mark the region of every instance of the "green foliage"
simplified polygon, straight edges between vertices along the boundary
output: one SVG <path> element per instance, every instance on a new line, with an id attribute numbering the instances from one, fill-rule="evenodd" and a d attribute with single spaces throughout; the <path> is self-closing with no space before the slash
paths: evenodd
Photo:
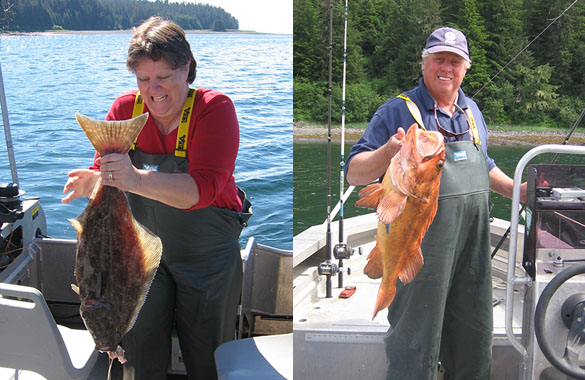
<path id="1" fill-rule="evenodd" d="M 328 109 L 328 90 L 326 82 L 312 82 L 301 79 L 293 79 L 293 96 L 294 100 L 293 111 L 293 118 L 296 120 L 319 122 L 327 121 Z"/>
<path id="2" fill-rule="evenodd" d="M 295 79 L 293 85 L 293 95 L 294 99 L 293 114 L 293 119 L 298 120 L 325 123 L 328 121 L 328 109 L 329 99 L 327 82 L 312 82 L 302 79 Z M 377 94 L 368 83 L 359 83 L 357 84 L 348 84 L 346 90 L 346 102 L 345 119 L 348 123 L 368 120 L 384 100 L 388 99 Z M 332 122 L 340 124 L 342 115 L 342 102 L 343 90 L 341 84 L 335 84 L 332 89 Z"/>
<path id="3" fill-rule="evenodd" d="M 462 85 L 463 90 L 478 103 L 488 123 L 511 124 L 524 124 L 529 123 L 570 127 L 585 105 L 585 64 L 585 3 L 578 2 L 545 32 L 523 54 L 517 54 L 570 5 L 566 0 L 349 0 L 347 50 L 347 100 L 346 120 L 353 122 L 367 122 L 377 107 L 400 90 L 407 90 L 416 86 L 421 75 L 420 69 L 421 51 L 430 32 L 440 26 L 448 25 L 461 29 L 468 37 L 472 65 Z M 294 119 L 300 121 L 327 121 L 327 91 L 329 48 L 329 0 L 294 0 Z M 337 120 L 340 108 L 343 56 L 344 13 L 345 0 L 333 0 L 333 65 L 332 69 L 333 91 L 333 120 Z M 317 82 L 322 90 L 309 101 L 297 97 L 299 82 L 305 91 Z"/>
<path id="4" fill-rule="evenodd" d="M 6 4 L 10 4 L 8 18 L 5 10 L 5 18 L 0 18 L 1 25 L 4 31 L 12 31 L 29 32 L 51 30 L 55 26 L 69 30 L 106 30 L 129 29 L 138 25 L 151 16 L 158 15 L 174 21 L 184 29 L 211 29 L 221 31 L 228 29 L 238 29 L 238 21 L 223 9 L 205 4 L 179 3 L 171 3 L 159 0 L 153 2 L 142 0 L 0 0 L 0 5 L 6 9 Z"/>

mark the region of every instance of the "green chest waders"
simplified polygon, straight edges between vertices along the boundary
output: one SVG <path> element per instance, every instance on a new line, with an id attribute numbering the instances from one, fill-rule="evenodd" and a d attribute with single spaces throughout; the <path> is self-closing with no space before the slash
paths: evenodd
<path id="1" fill-rule="evenodd" d="M 185 211 L 133 194 L 127 194 L 134 217 L 162 239 L 163 245 L 162 260 L 141 312 L 133 328 L 122 342 L 127 354 L 128 363 L 124 364 L 124 379 L 165 379 L 171 351 L 171 330 L 175 322 L 185 364 L 189 379 L 216 379 L 214 351 L 220 344 L 233 339 L 242 281 L 242 265 L 238 237 L 250 214 L 236 212 L 211 206 L 203 209 Z M 135 149 L 130 154 L 135 167 L 170 173 L 185 173 L 188 169 L 188 160 L 172 155 L 151 155 Z M 250 203 L 244 200 L 246 211 Z"/>
<path id="2" fill-rule="evenodd" d="M 480 148 L 470 141 L 460 141 L 446 144 L 446 160 L 442 175 L 438 211 L 432 224 L 426 234 L 421 247 L 425 264 L 413 282 L 405 286 L 399 280 L 396 297 L 388 310 L 388 317 L 391 327 L 385 343 L 388 360 L 387 379 L 427 380 L 436 379 L 439 360 L 445 368 L 444 379 L 489 379 L 491 364 L 492 318 L 492 290 L 489 233 L 489 177 L 484 155 Z"/>

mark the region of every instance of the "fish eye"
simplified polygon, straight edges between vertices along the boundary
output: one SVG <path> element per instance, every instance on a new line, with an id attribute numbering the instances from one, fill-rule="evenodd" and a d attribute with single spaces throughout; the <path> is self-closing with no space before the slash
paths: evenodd
<path id="1" fill-rule="evenodd" d="M 437 169 L 442 169 L 444 163 L 442 162 L 444 161 L 439 161 L 437 164 Z"/>

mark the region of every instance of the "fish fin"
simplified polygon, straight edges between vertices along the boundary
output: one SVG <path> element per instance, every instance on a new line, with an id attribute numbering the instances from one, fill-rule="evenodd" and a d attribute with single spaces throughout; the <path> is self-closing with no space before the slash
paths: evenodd
<path id="1" fill-rule="evenodd" d="M 388 289 L 382 286 L 380 286 L 378 293 L 376 302 L 375 309 L 372 319 L 374 319 L 379 311 L 388 307 L 392 302 L 395 296 L 396 288 L 395 283 Z"/>
<path id="2" fill-rule="evenodd" d="M 77 234 L 78 239 L 82 235 L 83 231 L 83 226 L 85 225 L 88 213 L 89 213 L 89 209 L 86 207 L 82 213 L 78 217 L 74 219 L 68 219 L 70 223 L 71 223 Z M 90 201 L 94 200 L 98 191 L 101 187 L 101 178 L 102 177 L 98 178 L 90 196 Z"/>
<path id="3" fill-rule="evenodd" d="M 376 208 L 382 195 L 384 190 L 383 185 L 378 183 L 379 184 L 371 184 L 367 186 L 359 191 L 358 195 L 360 199 L 355 203 L 355 207 L 359 207 Z"/>
<path id="4" fill-rule="evenodd" d="M 136 230 L 138 233 L 138 239 L 141 245 L 144 255 L 145 271 L 148 273 L 152 273 L 153 277 L 157 269 L 162 255 L 162 243 L 159 237 L 154 234 L 135 220 L 134 221 Z"/>
<path id="5" fill-rule="evenodd" d="M 100 188 L 102 181 L 101 177 L 98 177 L 91 194 L 89 198 L 90 200 L 94 200 L 96 197 L 97 193 Z"/>
<path id="6" fill-rule="evenodd" d="M 153 280 L 156 274 L 162 255 L 162 244 L 161 239 L 133 218 L 134 227 L 137 234 L 140 249 L 143 255 L 144 269 L 144 280 L 141 293 L 136 303 L 135 311 L 130 318 L 130 322 L 127 331 L 128 331 L 132 328 L 143 305 Z"/>
<path id="7" fill-rule="evenodd" d="M 367 258 L 367 263 L 364 268 L 363 271 L 369 278 L 373 279 L 377 279 L 382 277 L 383 271 L 383 259 L 380 248 L 377 243 L 369 254 Z"/>
<path id="8" fill-rule="evenodd" d="M 401 193 L 395 191 L 391 191 L 386 197 L 385 196 L 379 204 L 376 209 L 376 213 L 380 221 L 386 224 L 392 223 L 403 211 L 407 201 L 407 196 Z"/>
<path id="9" fill-rule="evenodd" d="M 404 284 L 410 283 L 415 277 L 418 273 L 422 267 L 424 262 L 421 249 L 418 247 L 417 251 L 411 258 L 407 265 L 403 269 L 399 275 L 400 280 Z"/>
<path id="10" fill-rule="evenodd" d="M 76 118 L 79 124 L 98 153 L 101 156 L 107 153 L 127 153 L 143 128 L 148 118 L 148 113 L 142 114 L 132 119 L 120 121 L 101 121 L 95 120 L 83 115 L 76 113 Z"/>
<path id="11" fill-rule="evenodd" d="M 71 284 L 71 287 L 74 292 L 78 295 L 80 295 L 80 291 L 78 286 L 74 284 Z"/>
<path id="12" fill-rule="evenodd" d="M 74 219 L 68 219 L 71 224 L 75 230 L 77 234 L 78 238 L 82 233 L 83 231 L 82 222 L 81 220 L 85 213 L 82 213 L 78 218 Z"/>

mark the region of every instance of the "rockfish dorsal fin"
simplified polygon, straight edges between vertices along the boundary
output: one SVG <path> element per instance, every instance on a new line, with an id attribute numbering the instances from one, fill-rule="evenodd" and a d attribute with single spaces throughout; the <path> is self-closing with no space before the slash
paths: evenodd
<path id="1" fill-rule="evenodd" d="M 132 119 L 120 121 L 101 121 L 95 120 L 83 115 L 76 113 L 76 118 L 79 124 L 100 156 L 109 153 L 127 153 L 143 128 L 148 118 L 148 113 L 142 114 Z"/>

